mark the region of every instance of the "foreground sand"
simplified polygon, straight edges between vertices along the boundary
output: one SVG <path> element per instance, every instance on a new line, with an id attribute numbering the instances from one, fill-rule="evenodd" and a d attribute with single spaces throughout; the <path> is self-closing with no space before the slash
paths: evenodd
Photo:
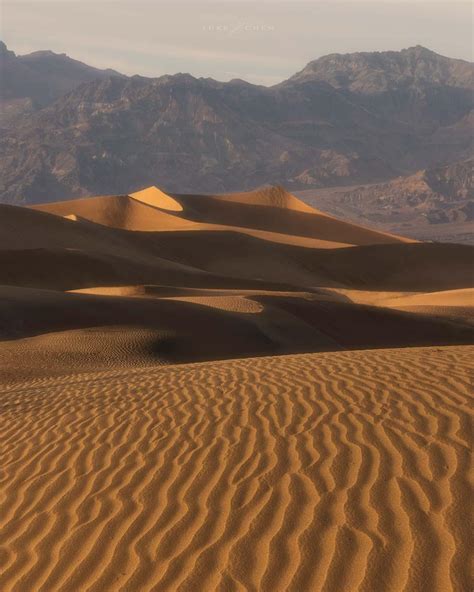
<path id="1" fill-rule="evenodd" d="M 0 591 L 205 591 L 209 590 L 310 591 L 469 591 L 468 537 L 470 488 L 469 475 L 470 428 L 469 367 L 474 348 L 467 346 L 323 353 L 111 371 L 28 381 L 1 389 L 1 514 Z"/>

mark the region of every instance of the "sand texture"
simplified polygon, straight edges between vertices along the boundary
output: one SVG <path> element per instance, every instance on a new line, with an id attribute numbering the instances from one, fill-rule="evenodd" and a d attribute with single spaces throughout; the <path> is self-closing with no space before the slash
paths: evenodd
<path id="1" fill-rule="evenodd" d="M 1 516 L 2 541 L 0 587 L 1 591 L 195 591 L 199 590 L 320 591 L 460 591 L 469 589 L 470 422 L 472 418 L 469 376 L 474 347 L 445 347 L 310 354 L 128 370 L 25 382 L 3 392 L 1 436 Z"/>

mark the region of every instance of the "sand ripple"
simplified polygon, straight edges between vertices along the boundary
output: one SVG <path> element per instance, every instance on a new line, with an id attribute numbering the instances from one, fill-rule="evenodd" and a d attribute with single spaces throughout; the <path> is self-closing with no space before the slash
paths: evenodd
<path id="1" fill-rule="evenodd" d="M 469 481 L 470 419 L 468 370 L 474 347 L 448 347 L 300 355 L 106 372 L 20 384 L 1 393 L 1 513 L 0 591 L 201 591 L 208 590 L 317 591 L 456 591 L 469 590 L 467 505 L 472 490 Z"/>

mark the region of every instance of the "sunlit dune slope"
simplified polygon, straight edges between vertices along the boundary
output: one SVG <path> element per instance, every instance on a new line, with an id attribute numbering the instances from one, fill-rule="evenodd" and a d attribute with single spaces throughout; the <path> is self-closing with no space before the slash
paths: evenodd
<path id="1" fill-rule="evenodd" d="M 2 533 L 0 588 L 3 592 L 43 590 L 50 592 L 89 590 L 187 591 L 256 590 L 263 592 L 343 591 L 405 591 L 456 592 L 470 589 L 469 473 L 473 400 L 469 380 L 474 348 L 458 347 L 342 352 L 121 370 L 25 382 L 2 390 L 0 432 L 2 474 L 0 526 Z"/>
<path id="2" fill-rule="evenodd" d="M 158 208 L 173 211 L 182 211 L 182 206 L 174 199 L 156 187 L 152 186 L 130 194 L 129 197 L 148 205 Z"/>
<path id="3" fill-rule="evenodd" d="M 50 203 L 30 208 L 39 211 L 47 212 L 59 216 L 74 216 L 106 226 L 128 230 L 156 231 L 163 230 L 184 229 L 193 226 L 192 222 L 168 212 L 168 210 L 176 211 L 180 208 L 179 204 L 169 197 L 172 202 L 177 204 L 174 208 L 170 208 L 165 201 L 166 207 L 158 206 L 159 201 L 152 196 L 146 194 L 135 198 L 126 195 L 118 196 L 102 196 Z"/>
<path id="4" fill-rule="evenodd" d="M 466 288 L 468 289 L 448 290 L 438 292 L 409 294 L 401 296 L 391 297 L 381 300 L 380 305 L 403 311 L 415 312 L 421 314 L 427 314 L 433 316 L 438 316 L 456 318 L 463 318 L 472 322 L 474 321 L 474 288 Z"/>
<path id="5" fill-rule="evenodd" d="M 415 305 L 439 307 L 463 307 L 474 306 L 474 288 L 469 288 L 465 289 L 453 290 L 438 292 L 424 293 L 407 295 L 388 299 L 384 301 L 386 305 L 395 307 L 399 306 L 410 306 Z"/>
<path id="6" fill-rule="evenodd" d="M 367 291 L 350 289 L 332 288 L 323 291 L 328 297 L 345 300 L 358 304 L 364 304 L 414 312 L 431 315 L 474 320 L 474 288 L 428 292 L 399 292 Z M 465 280 L 468 282 L 468 275 Z"/>

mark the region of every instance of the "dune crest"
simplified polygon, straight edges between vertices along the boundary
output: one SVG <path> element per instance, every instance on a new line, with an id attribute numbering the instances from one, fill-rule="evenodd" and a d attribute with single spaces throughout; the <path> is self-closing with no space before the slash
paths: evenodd
<path id="1" fill-rule="evenodd" d="M 226 201 L 251 205 L 265 206 L 298 211 L 302 212 L 322 214 L 320 211 L 308 205 L 286 190 L 281 186 L 268 186 L 245 192 L 232 193 L 226 194 L 218 194 L 215 198 Z"/>
<path id="2" fill-rule="evenodd" d="M 458 307 L 465 307 L 474 306 L 474 288 L 467 288 L 455 290 L 447 290 L 440 292 L 433 292 L 421 294 L 406 295 L 404 296 L 388 299 L 384 301 L 386 305 L 391 306 L 404 305 L 402 306 L 415 305 Z"/>
<path id="3" fill-rule="evenodd" d="M 420 292 L 389 292 L 336 289 L 327 291 L 333 295 L 339 295 L 349 298 L 352 302 L 397 310 L 441 317 L 463 318 L 469 321 L 474 321 L 474 288 L 464 288 L 462 289 Z"/>
<path id="4" fill-rule="evenodd" d="M 185 229 L 193 226 L 194 223 L 163 210 L 173 210 L 173 206 L 160 209 L 160 207 L 147 202 L 159 201 L 156 194 L 152 192 L 139 199 L 125 195 L 117 196 L 99 196 L 33 206 L 31 209 L 45 212 L 60 216 L 85 220 L 108 227 L 126 230 L 159 231 L 173 229 Z M 166 204 L 166 195 L 163 193 L 163 204 Z M 178 211 L 177 206 L 181 207 L 178 203 L 174 211 Z"/>
<path id="5" fill-rule="evenodd" d="M 132 198 L 145 204 L 158 208 L 173 211 L 182 211 L 183 209 L 180 203 L 176 200 L 156 187 L 155 185 L 127 195 Z"/>

